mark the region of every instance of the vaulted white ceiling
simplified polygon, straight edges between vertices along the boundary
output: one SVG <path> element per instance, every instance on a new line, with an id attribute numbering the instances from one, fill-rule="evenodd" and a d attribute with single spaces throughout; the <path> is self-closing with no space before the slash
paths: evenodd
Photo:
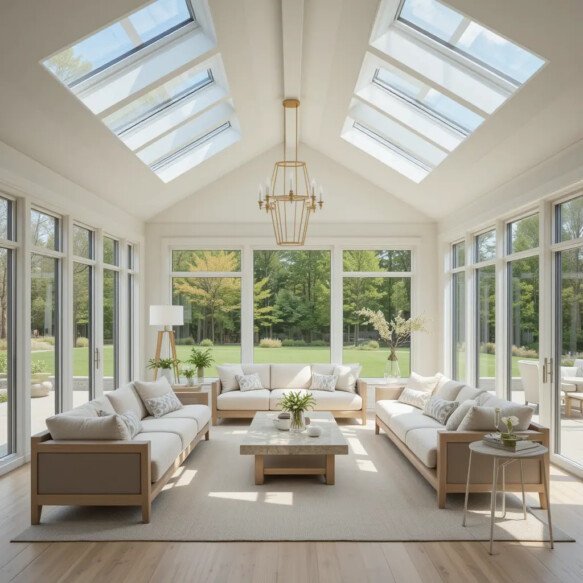
<path id="1" fill-rule="evenodd" d="M 448 0 L 451 6 L 547 59 L 548 64 L 419 185 L 415 184 L 340 138 L 340 134 L 370 37 L 379 4 L 378 0 L 284 0 L 282 27 L 282 0 L 211 0 L 210 8 L 220 50 L 241 129 L 242 140 L 166 185 L 120 142 L 109 130 L 39 64 L 46 57 L 143 5 L 142 0 L 102 0 L 93 3 L 82 0 L 32 0 L 0 3 L 0 140 L 75 182 L 145 220 L 190 195 L 282 141 L 281 100 L 285 97 L 301 97 L 301 140 L 386 191 L 438 220 L 583 138 L 583 71 L 580 58 L 583 53 L 583 3 L 579 0 L 548 2 L 525 0 Z M 255 193 L 233 192 L 233 196 L 254 198 Z"/>

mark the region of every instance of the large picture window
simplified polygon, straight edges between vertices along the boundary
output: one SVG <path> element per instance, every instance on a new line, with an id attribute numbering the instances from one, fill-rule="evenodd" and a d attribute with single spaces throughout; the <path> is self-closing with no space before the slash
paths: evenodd
<path id="1" fill-rule="evenodd" d="M 460 242 L 452 246 L 452 253 L 453 257 L 452 268 L 459 271 L 454 271 L 452 275 L 452 378 L 461 381 L 466 379 L 466 319 L 465 315 L 466 307 L 466 281 L 464 268 L 465 264 L 465 242 Z"/>
<path id="2" fill-rule="evenodd" d="M 382 311 L 388 322 L 400 313 L 405 318 L 409 318 L 411 314 L 411 252 L 407 250 L 348 250 L 343 252 L 343 363 L 360 363 L 362 367 L 362 377 L 383 378 L 388 353 L 378 334 L 370 324 L 365 324 L 363 318 L 356 313 L 363 308 Z M 398 350 L 399 365 L 402 376 L 409 376 L 411 368 L 411 346 L 407 345 Z"/>
<path id="3" fill-rule="evenodd" d="M 240 252 L 227 250 L 173 250 L 172 255 L 172 304 L 184 306 L 184 325 L 175 328 L 178 360 L 185 361 L 188 357 L 192 346 L 196 346 L 210 349 L 215 360 L 215 366 L 205 370 L 205 374 L 212 377 L 217 375 L 216 364 L 241 362 L 241 305 Z"/>
<path id="4" fill-rule="evenodd" d="M 330 251 L 318 250 L 292 250 L 288 251 L 268 250 L 255 250 L 254 255 L 254 363 L 293 363 L 330 362 Z"/>

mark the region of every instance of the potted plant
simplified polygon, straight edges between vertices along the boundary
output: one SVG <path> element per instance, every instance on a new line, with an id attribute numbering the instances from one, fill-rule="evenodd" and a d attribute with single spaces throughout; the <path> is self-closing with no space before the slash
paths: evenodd
<path id="1" fill-rule="evenodd" d="M 386 343 L 389 349 L 389 353 L 385 369 L 385 382 L 398 379 L 401 377 L 400 367 L 398 361 L 397 349 L 402 346 L 411 339 L 412 333 L 417 332 L 426 332 L 426 319 L 422 316 L 413 317 L 408 319 L 404 318 L 400 310 L 393 319 L 388 322 L 381 311 L 375 311 L 366 308 L 356 311 L 357 314 L 366 318 L 367 323 L 372 325 L 379 335 L 382 340 Z"/>
<path id="2" fill-rule="evenodd" d="M 153 370 L 159 370 L 159 375 L 167 379 L 171 385 L 173 381 L 172 376 L 172 369 L 176 366 L 176 361 L 171 358 L 162 358 L 158 360 L 151 358 L 148 362 L 147 368 Z"/>
<path id="3" fill-rule="evenodd" d="M 198 377 L 201 382 L 204 377 L 204 369 L 210 367 L 215 361 L 213 356 L 212 356 L 210 348 L 204 349 L 192 348 L 190 356 L 187 362 L 196 368 Z"/>
<path id="4" fill-rule="evenodd" d="M 187 386 L 190 387 L 194 386 L 194 378 L 196 374 L 196 371 L 191 367 L 185 367 L 181 369 L 181 374 L 185 377 Z"/>
<path id="5" fill-rule="evenodd" d="M 512 447 L 516 445 L 516 442 L 520 439 L 518 435 L 514 431 L 514 426 L 518 425 L 519 419 L 515 416 L 507 416 L 501 418 L 502 424 L 506 427 L 506 431 L 501 433 L 501 439 L 504 445 Z M 498 416 L 498 410 L 497 413 Z"/>
<path id="6" fill-rule="evenodd" d="M 303 393 L 299 391 L 290 391 L 278 402 L 283 411 L 290 413 L 290 432 L 300 432 L 305 430 L 305 412 L 309 409 L 313 409 L 316 403 L 315 398 L 309 393 Z"/>

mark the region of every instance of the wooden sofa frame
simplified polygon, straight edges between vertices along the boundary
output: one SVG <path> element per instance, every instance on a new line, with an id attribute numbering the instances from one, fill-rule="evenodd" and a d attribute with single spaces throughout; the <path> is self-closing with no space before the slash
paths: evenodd
<path id="1" fill-rule="evenodd" d="M 440 431 L 437 452 L 437 463 L 436 468 L 428 468 L 408 447 L 379 417 L 375 415 L 375 433 L 379 435 L 381 428 L 394 444 L 436 491 L 439 508 L 445 508 L 447 493 L 465 493 L 466 483 L 465 478 L 462 483 L 458 481 L 454 482 L 448 479 L 448 456 L 450 452 L 450 447 L 456 447 L 460 444 L 466 444 L 469 457 L 469 443 L 480 440 L 490 431 Z M 540 472 L 541 478 L 540 482 L 524 484 L 525 492 L 538 492 L 541 508 L 545 509 L 549 506 L 544 492 L 543 475 L 549 476 L 549 457 L 548 453 L 541 459 L 546 468 L 546 473 Z M 549 448 L 549 429 L 532 422 L 528 428 L 534 433 L 529 434 L 529 439 L 536 441 Z M 375 395 L 375 402 L 381 400 L 397 400 L 403 388 L 383 388 L 377 387 Z M 488 483 L 470 483 L 469 492 L 474 493 L 492 491 L 492 483 Z M 505 492 L 521 492 L 521 486 L 519 482 L 506 482 Z M 539 463 L 535 460 L 526 460 L 525 463 Z M 491 465 L 493 460 L 488 459 L 487 463 Z"/>
<path id="2" fill-rule="evenodd" d="M 150 441 L 53 441 L 48 430 L 31 437 L 31 524 L 38 525 L 41 519 L 42 507 L 46 505 L 71 506 L 141 506 L 143 523 L 150 523 L 152 502 L 179 467 L 202 439 L 209 440 L 210 423 L 207 423 L 179 455 L 171 466 L 155 483 L 151 482 Z M 50 472 L 45 470 L 45 463 L 52 466 Z"/>
<path id="3" fill-rule="evenodd" d="M 219 410 L 217 404 L 218 397 L 220 393 L 221 385 L 220 379 L 212 383 L 211 388 L 212 412 L 212 424 L 217 425 L 220 419 L 234 418 L 243 419 L 253 418 L 257 412 L 256 410 Z M 367 402 L 368 386 L 366 382 L 359 379 L 356 384 L 356 392 L 361 396 L 362 402 L 362 410 L 346 410 L 330 411 L 336 419 L 353 418 L 360 419 L 362 425 L 366 425 L 367 421 Z"/>

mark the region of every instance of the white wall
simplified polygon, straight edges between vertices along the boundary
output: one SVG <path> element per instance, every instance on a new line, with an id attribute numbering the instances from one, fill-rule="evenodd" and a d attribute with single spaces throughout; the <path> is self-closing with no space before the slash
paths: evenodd
<path id="1" fill-rule="evenodd" d="M 316 151 L 302 145 L 301 153 L 311 173 L 325 188 L 325 209 L 317 213 L 310 225 L 307 245 L 324 246 L 335 244 L 354 245 L 375 244 L 379 241 L 409 242 L 417 246 L 415 276 L 417 283 L 417 294 L 412 298 L 418 310 L 431 318 L 432 334 L 418 334 L 417 353 L 423 355 L 419 360 L 421 373 L 434 373 L 437 366 L 436 342 L 439 335 L 440 323 L 437 301 L 437 225 L 426 216 Z M 258 184 L 270 174 L 274 163 L 282 155 L 279 147 L 262 155 L 159 214 L 147 223 L 146 232 L 147 263 L 146 302 L 152 304 L 168 301 L 169 281 L 167 274 L 167 245 L 170 240 L 175 244 L 275 245 L 270 218 L 259 211 L 256 200 Z M 154 353 L 154 330 L 147 334 L 147 356 Z"/>

